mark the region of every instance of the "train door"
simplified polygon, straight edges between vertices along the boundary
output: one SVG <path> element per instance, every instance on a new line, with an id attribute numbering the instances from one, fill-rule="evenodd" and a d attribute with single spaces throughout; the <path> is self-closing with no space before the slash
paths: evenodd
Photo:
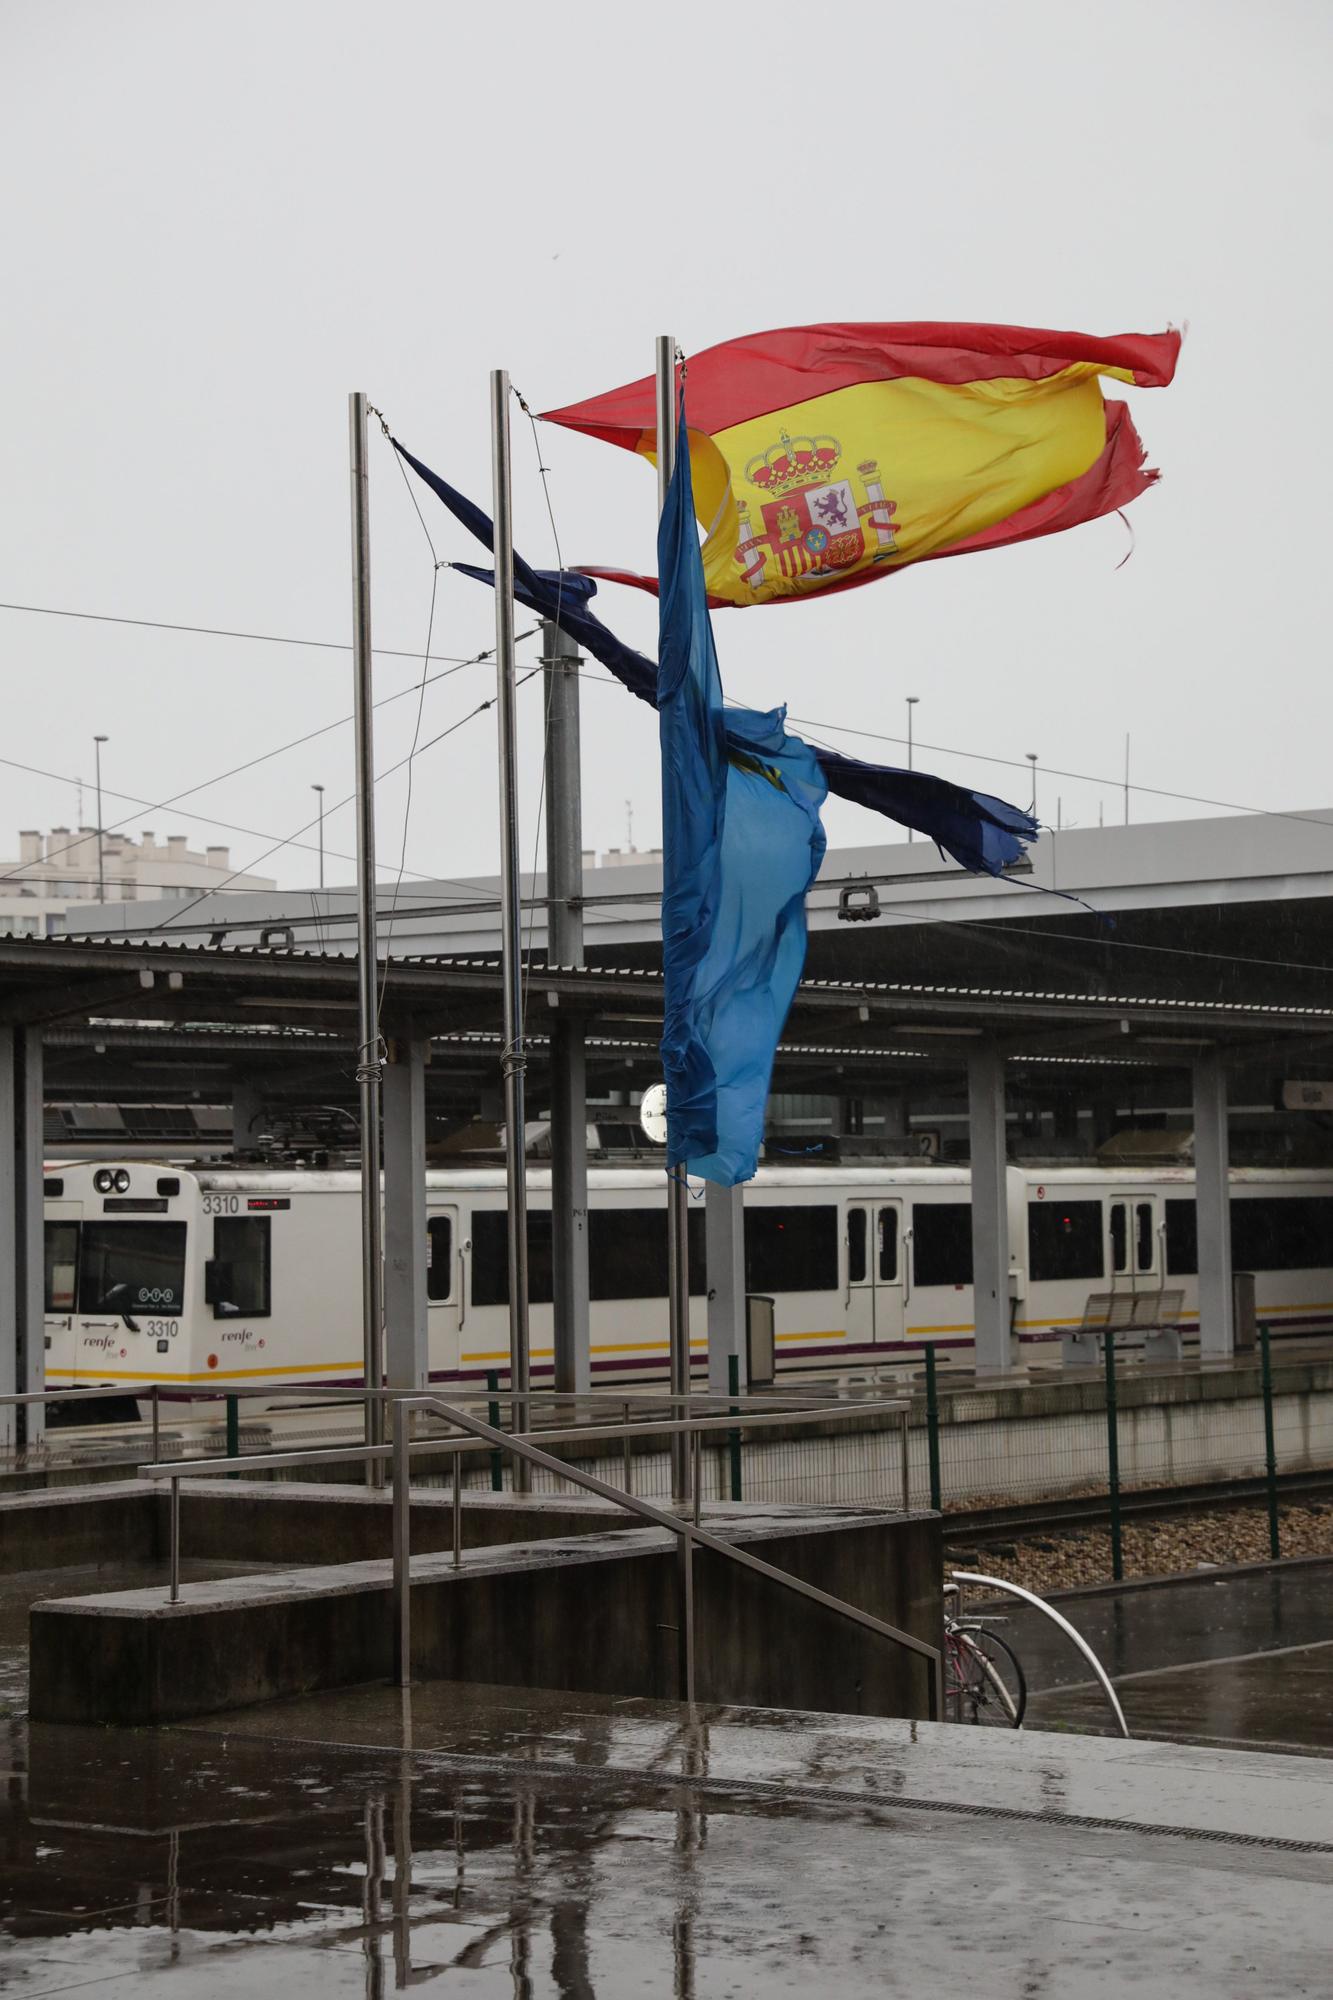
<path id="1" fill-rule="evenodd" d="M 459 1368 L 463 1299 L 462 1247 L 459 1236 L 457 1208 L 432 1208 L 427 1220 L 427 1257 L 428 1365 L 431 1377 L 455 1374 Z"/>
<path id="2" fill-rule="evenodd" d="M 1159 1194 L 1138 1193 L 1112 1199 L 1108 1212 L 1109 1250 L 1108 1264 L 1112 1291 L 1156 1291 L 1162 1284 L 1164 1225 Z"/>
<path id="3" fill-rule="evenodd" d="M 904 1279 L 906 1258 L 902 1201 L 877 1199 L 849 1203 L 846 1210 L 847 1279 L 845 1301 L 848 1346 L 885 1345 L 902 1341 L 904 1330 Z"/>
<path id="4" fill-rule="evenodd" d="M 81 1202 L 49 1199 L 44 1204 L 44 1322 L 45 1366 L 48 1374 L 64 1375 L 74 1367 L 74 1336 Z"/>

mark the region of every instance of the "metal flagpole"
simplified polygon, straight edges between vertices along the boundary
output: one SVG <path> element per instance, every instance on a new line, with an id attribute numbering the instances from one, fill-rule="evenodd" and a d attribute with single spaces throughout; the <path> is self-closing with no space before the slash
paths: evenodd
<path id="1" fill-rule="evenodd" d="M 381 1060 L 378 1025 L 375 832 L 374 815 L 373 715 L 366 396 L 356 391 L 349 398 L 351 477 L 355 753 L 357 778 L 357 945 L 359 1028 L 356 1078 L 360 1089 L 363 1370 L 366 1389 L 377 1391 L 383 1387 L 383 1291 L 380 1141 Z M 378 1395 L 366 1395 L 365 1434 L 366 1444 L 383 1444 L 383 1405 Z M 383 1485 L 383 1460 L 373 1459 L 367 1463 L 367 1483 Z"/>
<path id="2" fill-rule="evenodd" d="M 688 1190 L 684 1170 L 667 1176 L 669 1353 L 671 1393 L 677 1398 L 690 1395 L 688 1219 Z M 656 341 L 656 430 L 659 515 L 664 508 L 675 461 L 677 414 L 675 387 L 675 337 L 662 334 Z M 688 1438 L 684 1433 L 671 1436 L 672 1501 L 683 1502 L 691 1499 L 691 1464 Z M 673 1417 L 688 1413 L 678 1406 L 673 1409 Z"/>
<path id="3" fill-rule="evenodd" d="M 502 890 L 503 1050 L 507 1180 L 511 1422 L 515 1432 L 528 1429 L 529 1355 L 527 1217 L 525 1165 L 525 1053 L 522 997 L 521 896 L 515 729 L 515 661 L 509 385 L 507 370 L 491 372 L 491 398 L 497 687 Z M 525 1491 L 530 1487 L 530 1467 L 520 1457 L 514 1461 L 514 1489 Z"/>
<path id="4" fill-rule="evenodd" d="M 552 1274 L 555 1389 L 561 1393 L 582 1394 L 590 1388 L 586 1064 L 584 1025 L 579 1014 L 561 1008 L 550 1017 L 550 1077 L 552 1140 Z M 578 968 L 584 964 L 582 900 L 579 654 L 576 644 L 552 621 L 543 622 L 543 664 L 547 681 L 546 780 L 546 839 L 549 963 Z"/>

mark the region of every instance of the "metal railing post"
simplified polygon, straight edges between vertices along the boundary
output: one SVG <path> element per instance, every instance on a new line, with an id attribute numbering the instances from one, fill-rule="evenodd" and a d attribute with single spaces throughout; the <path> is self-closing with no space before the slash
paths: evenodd
<path id="1" fill-rule="evenodd" d="M 462 1515 L 461 1488 L 461 1456 L 459 1451 L 455 1449 L 452 1459 L 452 1547 L 453 1565 L 456 1570 L 461 1566 Z"/>
<path id="2" fill-rule="evenodd" d="M 1118 1450 L 1118 1429 L 1115 1342 L 1113 1330 L 1108 1326 L 1103 1335 L 1106 1393 L 1107 1457 L 1113 1579 L 1118 1582 L 1123 1580 L 1123 1561 Z"/>
<path id="3" fill-rule="evenodd" d="M 728 1434 L 728 1444 L 730 1467 L 730 1497 L 733 1502 L 740 1502 L 742 1497 L 741 1436 L 740 1429 L 733 1429 Z M 733 1353 L 728 1356 L 728 1394 L 734 1398 L 739 1395 L 739 1356 Z M 729 1415 L 736 1416 L 740 1413 L 734 1402 L 729 1411 Z"/>
<path id="4" fill-rule="evenodd" d="M 697 1526 L 701 1519 L 701 1474 L 702 1460 L 701 1453 L 702 1435 L 699 1430 L 695 1430 L 692 1438 L 693 1520 Z"/>
<path id="5" fill-rule="evenodd" d="M 680 1630 L 683 1700 L 692 1708 L 696 1702 L 693 1552 L 693 1538 L 687 1527 L 680 1536 L 678 1547 L 678 1570 L 680 1581 Z"/>
<path id="6" fill-rule="evenodd" d="M 1280 1528 L 1279 1524 L 1273 1395 L 1271 1365 L 1270 1328 L 1266 1321 L 1258 1326 L 1261 1358 L 1261 1372 L 1265 1441 L 1266 1480 L 1270 1551 L 1271 1559 L 1280 1560 Z"/>
<path id="7" fill-rule="evenodd" d="M 179 1602 L 180 1588 L 180 1478 L 174 1477 L 170 1480 L 169 1525 L 169 1600 L 174 1604 Z"/>
<path id="8" fill-rule="evenodd" d="M 411 1622 L 410 1451 L 410 1424 L 405 1422 L 402 1403 L 394 1405 L 392 1477 L 394 1672 L 396 1684 L 401 1687 L 409 1686 L 411 1678 Z"/>
<path id="9" fill-rule="evenodd" d="M 487 1371 L 486 1382 L 489 1398 L 488 1404 L 488 1420 L 493 1428 L 500 1429 L 500 1414 L 498 1396 L 498 1371 Z M 490 1454 L 491 1490 L 502 1493 L 504 1485 L 502 1454 L 497 1450 Z"/>
<path id="10" fill-rule="evenodd" d="M 623 1452 L 624 1486 L 626 1493 L 633 1494 L 633 1458 L 631 1437 L 628 1428 L 631 1421 L 630 1406 L 627 1401 L 624 1406 L 624 1422 L 626 1429 L 623 1438 Z"/>
<path id="11" fill-rule="evenodd" d="M 900 1424 L 901 1462 L 901 1510 L 905 1515 L 911 1511 L 910 1465 L 910 1432 L 909 1428 L 910 1404 L 902 1410 Z"/>
<path id="12" fill-rule="evenodd" d="M 226 1454 L 228 1458 L 235 1458 L 240 1455 L 239 1442 L 239 1398 L 234 1394 L 228 1394 L 225 1401 L 225 1430 Z M 232 1469 L 225 1475 L 229 1479 L 235 1479 L 240 1475 Z"/>
<path id="13" fill-rule="evenodd" d="M 155 1382 L 152 1387 L 151 1398 L 152 1454 L 154 1462 L 158 1462 L 160 1458 L 159 1409 L 159 1385 Z"/>
<path id="14" fill-rule="evenodd" d="M 942 1512 L 942 1488 L 941 1479 L 937 1363 L 934 1342 L 929 1342 L 925 1349 L 926 1387 L 926 1418 L 930 1495 L 930 1506 L 933 1511 Z"/>

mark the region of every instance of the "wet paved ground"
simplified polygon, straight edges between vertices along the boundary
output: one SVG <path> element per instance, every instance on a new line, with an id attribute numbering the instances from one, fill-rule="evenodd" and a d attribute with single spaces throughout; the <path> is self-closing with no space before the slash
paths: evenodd
<path id="1" fill-rule="evenodd" d="M 195 1728 L 131 1735 L 11 1726 L 3 1770 L 0 1990 L 8 1995 L 176 1996 L 387 1994 L 409 1986 L 446 1994 L 617 2000 L 624 1995 L 932 1995 L 974 1990 L 981 1964 L 988 1997 L 1169 1994 L 1182 2000 L 1325 1994 L 1333 1920 L 1333 1765 L 1305 1761 L 825 1717 L 720 1711 L 687 1727 L 678 1710 L 438 1686 L 403 1699 L 382 1689 L 263 1708 Z"/>
<path id="2" fill-rule="evenodd" d="M 250 1709 L 162 1732 L 82 1731 L 0 1721 L 0 1996 L 170 2000 L 282 1992 L 284 2000 L 421 1991 L 527 2000 L 620 2000 L 620 1996 L 934 1996 L 983 1989 L 988 1999 L 1276 2000 L 1329 1993 L 1333 1946 L 1333 1761 L 1062 1735 L 1083 1713 L 1098 1727 L 1076 1659 L 1045 1643 L 1023 1614 L 1008 1627 L 1039 1685 L 1040 1728 L 1015 1734 L 764 1711 L 685 1712 L 663 1705 L 484 1688 L 365 1689 Z M 1125 1705 L 1224 1735 L 1238 1719 L 1293 1731 L 1301 1748 L 1316 1748 L 1332 1680 L 1333 1566 L 1308 1564 L 1269 1574 L 1067 1600 L 1064 1608 L 1121 1672 Z M 67 1572 L 4 1581 L 0 1596 L 0 1667 L 20 1708 L 26 1604 L 72 1585 Z M 147 1584 L 155 1573 L 79 1572 L 79 1589 Z M 1239 1659 L 1271 1641 L 1277 1657 Z"/>

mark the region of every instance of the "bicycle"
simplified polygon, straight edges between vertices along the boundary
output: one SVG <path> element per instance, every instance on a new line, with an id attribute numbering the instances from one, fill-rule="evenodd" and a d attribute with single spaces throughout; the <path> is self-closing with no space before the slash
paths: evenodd
<path id="1" fill-rule="evenodd" d="M 957 1721 L 982 1726 L 1020 1728 L 1026 1711 L 1027 1689 L 1022 1667 L 1010 1644 L 990 1626 L 977 1621 L 951 1617 L 946 1609 L 944 1619 L 945 1655 L 944 1662 L 946 1715 L 952 1713 Z M 957 1594 L 957 1586 L 946 1586 L 946 1594 Z"/>

